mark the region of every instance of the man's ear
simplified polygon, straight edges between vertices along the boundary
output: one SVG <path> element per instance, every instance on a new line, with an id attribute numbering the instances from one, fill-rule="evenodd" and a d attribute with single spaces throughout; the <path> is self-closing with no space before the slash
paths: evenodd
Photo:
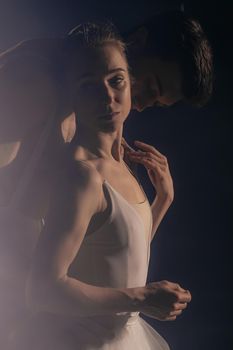
<path id="1" fill-rule="evenodd" d="M 146 29 L 147 28 L 143 26 L 137 29 L 127 37 L 127 41 L 130 47 L 130 49 L 137 51 L 139 51 L 144 48 L 148 37 L 148 30 Z"/>

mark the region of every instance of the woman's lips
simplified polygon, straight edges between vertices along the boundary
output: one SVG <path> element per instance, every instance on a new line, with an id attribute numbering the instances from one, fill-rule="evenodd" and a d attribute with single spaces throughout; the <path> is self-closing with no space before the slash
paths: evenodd
<path id="1" fill-rule="evenodd" d="M 105 119 L 110 120 L 114 118 L 118 115 L 119 115 L 120 112 L 111 112 L 113 113 L 108 113 L 100 116 L 100 119 Z"/>

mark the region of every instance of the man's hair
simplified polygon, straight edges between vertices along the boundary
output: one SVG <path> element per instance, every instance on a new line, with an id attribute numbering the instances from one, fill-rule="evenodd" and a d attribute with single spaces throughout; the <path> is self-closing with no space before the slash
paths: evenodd
<path id="1" fill-rule="evenodd" d="M 126 38 L 138 29 L 142 27 L 146 28 L 148 35 L 146 39 L 145 45 L 142 50 L 141 54 L 148 57 L 155 56 L 165 61 L 176 61 L 180 66 L 182 77 L 182 90 L 185 100 L 196 106 L 201 106 L 205 104 L 211 96 L 213 88 L 213 71 L 212 50 L 205 34 L 199 22 L 195 19 L 188 17 L 181 11 L 167 11 L 155 15 L 126 34 Z"/>

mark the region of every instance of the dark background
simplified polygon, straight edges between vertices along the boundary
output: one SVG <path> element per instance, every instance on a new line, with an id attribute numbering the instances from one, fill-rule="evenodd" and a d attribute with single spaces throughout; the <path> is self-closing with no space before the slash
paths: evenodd
<path id="1" fill-rule="evenodd" d="M 231 289 L 232 273 L 231 269 L 232 241 L 232 202 L 233 196 L 232 173 L 232 83 L 233 79 L 232 50 L 232 30 L 233 14 L 230 2 L 198 1 L 184 1 L 185 12 L 198 18 L 206 31 L 214 51 L 215 75 L 215 91 L 212 99 L 206 107 L 197 109 L 181 104 L 167 109 L 149 109 L 142 113 L 132 112 L 126 123 L 125 134 L 129 142 L 138 139 L 152 144 L 168 157 L 175 188 L 175 200 L 160 227 L 152 246 L 149 280 L 167 279 L 178 283 L 191 291 L 193 299 L 187 310 L 174 322 L 163 322 L 148 320 L 168 340 L 172 350 L 198 350 L 233 349 L 233 325 L 231 307 L 233 294 Z M 0 2 L 0 52 L 21 40 L 35 37 L 63 35 L 81 21 L 99 18 L 110 18 L 123 31 L 142 21 L 158 10 L 179 8 L 181 1 L 142 1 L 136 2 L 131 0 L 107 1 L 59 1 L 8 0 Z M 153 196 L 153 191 L 144 170 L 140 169 L 141 180 L 151 200 Z"/>

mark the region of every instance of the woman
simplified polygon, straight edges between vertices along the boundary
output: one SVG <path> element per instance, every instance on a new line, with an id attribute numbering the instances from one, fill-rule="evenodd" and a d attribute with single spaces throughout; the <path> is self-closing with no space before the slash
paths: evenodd
<path id="1" fill-rule="evenodd" d="M 178 285 L 166 281 L 145 285 L 149 258 L 149 244 L 161 218 L 155 215 L 159 209 L 158 200 L 151 209 L 145 194 L 123 160 L 121 148 L 123 124 L 130 110 L 130 79 L 123 44 L 107 26 L 85 25 L 78 27 L 67 41 L 66 51 L 68 56 L 73 58 L 68 63 L 71 74 L 67 76 L 67 82 L 71 88 L 78 131 L 63 157 L 63 170 L 55 174 L 48 215 L 45 218 L 45 226 L 40 236 L 36 250 L 27 287 L 27 296 L 28 304 L 35 313 L 31 326 L 29 348 L 40 349 L 157 349 L 168 349 L 168 345 L 161 336 L 139 317 L 139 312 L 161 320 L 174 320 L 186 307 L 191 295 Z M 160 153 L 150 146 L 137 142 L 141 152 L 128 152 L 129 157 L 134 161 L 145 165 L 154 184 L 159 182 L 158 191 L 165 185 L 160 179 L 168 170 L 166 159 Z M 20 340 L 15 337 L 16 348 L 20 348 Z"/>

